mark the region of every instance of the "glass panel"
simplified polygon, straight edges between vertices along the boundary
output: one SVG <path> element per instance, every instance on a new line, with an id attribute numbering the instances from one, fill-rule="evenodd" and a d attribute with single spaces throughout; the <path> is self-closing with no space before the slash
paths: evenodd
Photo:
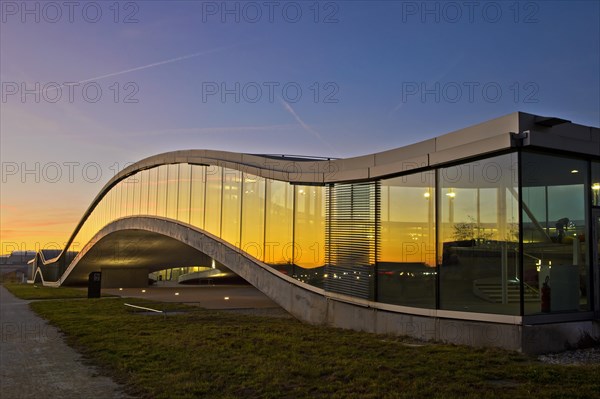
<path id="1" fill-rule="evenodd" d="M 144 215 L 148 215 L 148 201 L 149 183 L 148 179 L 149 175 L 149 170 L 145 170 L 139 173 L 140 177 L 140 191 L 141 189 L 140 198 L 140 214 Z"/>
<path id="2" fill-rule="evenodd" d="M 157 216 L 166 217 L 167 197 L 168 171 L 169 165 L 163 165 L 158 167 L 157 193 Z"/>
<path id="3" fill-rule="evenodd" d="M 99 230 L 99 210 L 97 207 L 92 211 L 91 218 L 91 238 L 96 235 L 96 234 Z"/>
<path id="4" fill-rule="evenodd" d="M 600 209 L 593 209 L 593 215 L 594 233 L 595 239 L 593 239 L 593 260 L 594 258 L 593 267 L 594 272 L 595 270 L 595 275 L 596 287 L 598 287 L 598 281 L 600 281 L 600 223 Z M 595 299 L 596 307 L 597 311 L 600 307 L 600 293 L 596 293 L 596 301 Z"/>
<path id="5" fill-rule="evenodd" d="M 294 272 L 291 270 L 293 246 L 292 240 L 293 234 L 293 220 L 294 190 L 293 186 L 286 182 L 271 180 L 266 180 L 266 187 L 267 191 L 266 212 L 265 251 L 265 263 L 275 266 L 280 271 L 290 275 Z"/>
<path id="6" fill-rule="evenodd" d="M 178 205 L 178 212 L 177 219 L 188 224 L 190 220 L 190 197 L 191 175 L 191 165 L 187 164 L 179 164 L 179 182 Z"/>
<path id="7" fill-rule="evenodd" d="M 129 185 L 128 178 L 125 179 L 120 182 L 121 188 L 121 217 L 125 217 L 128 216 L 128 199 Z"/>
<path id="8" fill-rule="evenodd" d="M 241 171 L 224 168 L 223 171 L 223 188 L 222 231 L 221 238 L 239 248 L 240 242 L 241 194 Z"/>
<path id="9" fill-rule="evenodd" d="M 209 166 L 206 170 L 206 186 L 205 209 L 205 230 L 215 235 L 220 237 L 221 231 L 221 204 L 222 186 L 221 182 L 222 174 L 222 168 L 215 166 Z"/>
<path id="10" fill-rule="evenodd" d="M 438 197 L 439 243 L 438 254 L 440 266 L 440 308 L 463 311 L 516 315 L 520 313 L 520 289 L 518 257 L 518 174 L 516 154 L 508 154 L 446 168 L 439 169 L 439 186 Z"/>
<path id="11" fill-rule="evenodd" d="M 377 281 L 378 301 L 409 306 L 435 308 L 436 304 L 435 292 L 436 288 L 435 213 L 435 173 L 431 171 L 381 181 L 381 242 Z"/>
<path id="12" fill-rule="evenodd" d="M 127 202 L 128 188 L 127 179 L 123 180 L 119 183 L 120 187 L 120 217 L 126 217 L 127 215 Z"/>
<path id="13" fill-rule="evenodd" d="M 167 185 L 167 196 L 166 213 L 166 217 L 173 219 L 177 219 L 178 210 L 177 209 L 178 203 L 178 199 L 179 181 L 178 183 L 179 175 L 179 165 L 177 164 L 167 165 L 168 182 Z"/>
<path id="14" fill-rule="evenodd" d="M 121 183 L 117 183 L 117 184 L 113 189 L 113 220 L 115 220 L 121 217 Z"/>
<path id="15" fill-rule="evenodd" d="M 524 269 L 523 276 L 528 292 L 524 306 L 527 315 L 545 312 L 588 310 L 589 276 L 589 256 L 586 237 L 589 225 L 586 214 L 588 198 L 587 179 L 587 161 L 533 153 L 523 153 L 522 161 L 523 191 L 523 225 Z"/>
<path id="16" fill-rule="evenodd" d="M 103 218 L 103 226 L 104 226 L 108 225 L 111 221 L 110 215 L 111 209 L 110 189 L 105 195 L 102 200 Z"/>
<path id="17" fill-rule="evenodd" d="M 98 217 L 99 229 L 103 228 L 106 224 L 106 194 L 100 201 L 97 206 L 98 212 Z"/>
<path id="18" fill-rule="evenodd" d="M 324 246 L 325 240 L 325 187 L 317 186 L 295 186 L 295 193 L 296 202 L 295 213 L 294 252 L 294 269 L 292 277 L 304 280 L 307 275 L 313 276 L 316 271 L 318 277 L 323 275 L 325 250 Z M 310 279 L 305 282 L 318 286 L 322 283 L 322 279 L 315 281 Z M 316 270 L 308 270 L 306 269 L 318 269 Z"/>
<path id="19" fill-rule="evenodd" d="M 139 215 L 140 213 L 140 206 L 141 184 L 141 173 L 137 173 L 132 177 L 134 190 L 133 199 L 133 205 L 132 214 L 135 215 Z"/>
<path id="20" fill-rule="evenodd" d="M 204 213 L 205 191 L 205 173 L 206 167 L 202 166 L 192 165 L 191 199 L 191 216 L 190 223 L 195 226 L 201 229 L 204 229 Z"/>
<path id="21" fill-rule="evenodd" d="M 148 186 L 149 190 L 148 199 L 148 214 L 153 216 L 157 215 L 157 209 L 158 187 L 158 168 L 153 168 L 149 170 L 149 179 Z"/>
<path id="22" fill-rule="evenodd" d="M 263 260 L 264 247 L 265 199 L 265 179 L 257 176 L 245 174 L 243 182 L 242 237 L 242 243 L 241 247 L 243 251 L 248 253 L 258 259 Z"/>
<path id="23" fill-rule="evenodd" d="M 136 177 L 135 176 L 131 176 L 126 180 L 127 190 L 127 195 L 126 199 L 127 203 L 127 215 L 129 216 L 133 215 L 134 202 L 135 182 Z"/>
<path id="24" fill-rule="evenodd" d="M 110 204 L 111 206 L 110 197 L 110 189 L 109 192 L 104 196 L 102 200 L 103 220 L 103 226 L 105 226 L 110 223 Z"/>
<path id="25" fill-rule="evenodd" d="M 592 193 L 592 205 L 596 206 L 600 206 L 600 162 L 591 162 L 592 176 L 592 183 L 591 187 Z"/>
<path id="26" fill-rule="evenodd" d="M 111 223 L 114 219 L 113 213 L 114 207 L 114 201 L 113 197 L 114 193 L 114 188 L 111 188 L 108 193 L 106 197 L 108 213 L 107 218 L 107 223 Z"/>

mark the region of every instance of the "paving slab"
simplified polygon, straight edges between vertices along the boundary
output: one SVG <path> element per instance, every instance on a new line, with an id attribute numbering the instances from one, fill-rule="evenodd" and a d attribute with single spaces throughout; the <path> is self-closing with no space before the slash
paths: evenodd
<path id="1" fill-rule="evenodd" d="M 0 398 L 8 399 L 42 398 L 46 399 L 121 398 L 133 398 L 124 392 L 124 388 L 109 378 L 100 374 L 97 368 L 83 362 L 82 356 L 66 344 L 60 331 L 35 314 L 27 305 L 31 302 L 17 298 L 0 285 L 0 321 L 2 332 L 0 347 Z"/>

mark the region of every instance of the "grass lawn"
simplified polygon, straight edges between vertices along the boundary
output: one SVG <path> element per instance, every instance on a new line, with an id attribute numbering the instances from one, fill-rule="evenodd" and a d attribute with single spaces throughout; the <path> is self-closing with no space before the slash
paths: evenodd
<path id="1" fill-rule="evenodd" d="M 64 287 L 55 288 L 42 286 L 41 284 L 29 284 L 4 282 L 3 286 L 9 290 L 14 295 L 19 298 L 27 300 L 48 299 L 57 299 L 80 298 L 87 298 L 87 290 L 76 289 L 72 288 Z"/>
<path id="2" fill-rule="evenodd" d="M 292 319 L 258 317 L 193 308 L 187 313 L 165 316 L 139 314 L 124 306 L 125 298 L 79 301 L 41 301 L 30 304 L 35 311 L 65 332 L 69 343 L 119 381 L 124 383 L 138 396 L 153 398 L 477 398 L 600 398 L 600 366 L 563 366 L 543 364 L 521 354 L 494 349 L 482 349 L 438 344 L 410 345 L 407 339 L 308 325 Z M 146 303 L 150 307 L 163 308 L 163 304 L 134 300 L 137 305 Z"/>

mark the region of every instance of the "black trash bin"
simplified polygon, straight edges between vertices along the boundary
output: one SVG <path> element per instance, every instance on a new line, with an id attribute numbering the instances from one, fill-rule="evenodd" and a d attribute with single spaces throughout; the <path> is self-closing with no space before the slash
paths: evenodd
<path id="1" fill-rule="evenodd" d="M 100 298 L 101 294 L 101 272 L 91 272 L 88 277 L 88 298 Z"/>

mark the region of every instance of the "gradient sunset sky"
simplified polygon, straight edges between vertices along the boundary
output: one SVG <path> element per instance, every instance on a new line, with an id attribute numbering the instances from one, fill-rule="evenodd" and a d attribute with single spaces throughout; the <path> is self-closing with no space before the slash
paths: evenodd
<path id="1" fill-rule="evenodd" d="M 2 1 L 0 26 L 1 138 L 2 184 L 0 194 L 0 254 L 14 250 L 62 246 L 97 193 L 114 174 L 128 164 L 158 153 L 181 149 L 213 149 L 242 152 L 348 157 L 400 147 L 516 111 L 559 117 L 585 125 L 600 126 L 600 1 L 549 1 L 443 2 L 382 1 L 212 2 L 190 1 L 77 2 L 71 10 L 62 3 Z"/>

